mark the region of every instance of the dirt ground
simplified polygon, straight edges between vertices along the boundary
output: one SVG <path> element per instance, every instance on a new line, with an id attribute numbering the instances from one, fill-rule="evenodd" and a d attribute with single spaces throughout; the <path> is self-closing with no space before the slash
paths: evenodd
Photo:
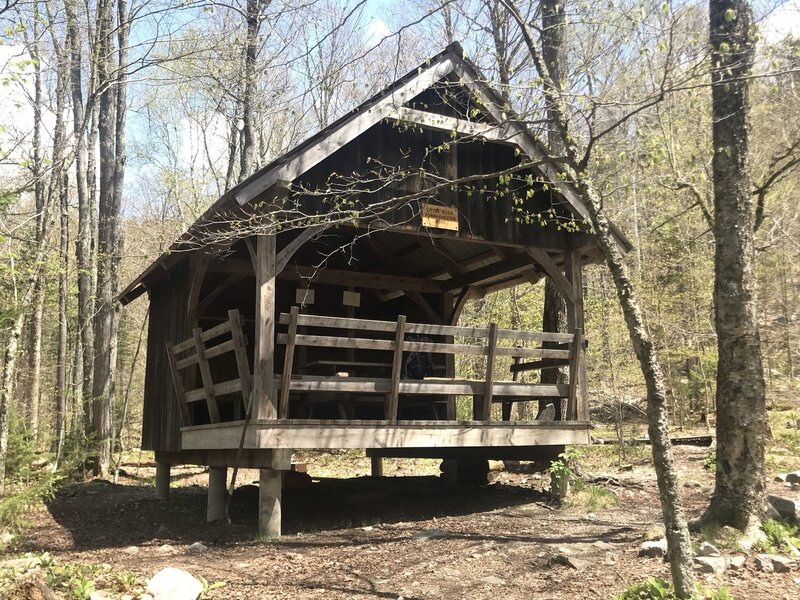
<path id="1" fill-rule="evenodd" d="M 647 449 L 638 450 L 630 459 L 633 471 L 597 470 L 614 461 L 614 448 L 588 449 L 583 463 L 594 485 L 610 491 L 611 495 L 589 487 L 563 506 L 553 505 L 547 492 L 548 478 L 536 473 L 502 471 L 494 474 L 493 484 L 481 487 L 446 488 L 437 476 L 437 461 L 386 460 L 385 478 L 368 478 L 368 460 L 353 453 L 295 455 L 295 460 L 307 461 L 314 484 L 306 491 L 286 490 L 283 499 L 284 537 L 276 542 L 256 538 L 256 471 L 242 471 L 231 511 L 232 525 L 205 524 L 205 474 L 201 468 L 175 469 L 170 499 L 158 502 L 153 495 L 154 464 L 128 463 L 118 484 L 96 481 L 63 487 L 46 509 L 32 516 L 34 523 L 16 552 L 50 553 L 58 562 L 103 565 L 110 573 L 126 573 L 127 593 L 141 592 L 148 578 L 165 566 L 179 567 L 220 586 L 208 592 L 210 598 L 240 599 L 299 598 L 482 599 L 607 598 L 649 575 L 668 577 L 668 565 L 662 560 L 637 557 L 643 533 L 659 521 L 660 511 L 652 468 L 647 463 Z M 756 571 L 750 556 L 744 568 L 706 578 L 710 588 L 729 587 L 733 598 L 800 598 L 800 571 L 784 574 L 766 574 Z M 703 464 L 709 449 L 679 446 L 676 450 L 683 483 L 683 497 L 692 517 L 705 507 L 714 480 Z M 558 562 L 558 555 L 580 558 L 581 571 Z M 198 540 L 209 549 L 195 554 L 187 548 Z M 771 483 L 774 490 L 789 496 L 783 484 Z M 121 597 L 119 588 L 109 597 Z"/>

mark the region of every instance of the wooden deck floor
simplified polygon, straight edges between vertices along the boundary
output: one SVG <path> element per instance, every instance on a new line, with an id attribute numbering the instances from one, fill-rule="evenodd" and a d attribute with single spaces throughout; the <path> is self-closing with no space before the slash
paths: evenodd
<path id="1" fill-rule="evenodd" d="M 255 420 L 247 426 L 244 449 L 265 449 L 392 448 L 449 448 L 472 447 L 509 447 L 547 445 L 586 444 L 590 442 L 589 423 L 572 421 L 530 422 L 434 421 L 402 421 L 398 422 L 355 420 L 288 420 Z M 241 438 L 243 421 L 182 427 L 182 450 L 216 450 L 237 449 Z"/>

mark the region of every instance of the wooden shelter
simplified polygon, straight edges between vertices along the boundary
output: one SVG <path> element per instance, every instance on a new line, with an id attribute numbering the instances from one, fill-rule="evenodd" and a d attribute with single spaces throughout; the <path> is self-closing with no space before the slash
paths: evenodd
<path id="1" fill-rule="evenodd" d="M 266 166 L 221 197 L 193 227 L 120 294 L 124 304 L 147 291 L 150 303 L 142 448 L 156 451 L 158 494 L 168 493 L 170 464 L 209 465 L 209 520 L 223 517 L 227 467 L 261 468 L 259 529 L 273 536 L 280 533 L 281 471 L 289 468 L 293 448 L 364 448 L 378 471 L 381 456 L 423 456 L 453 459 L 458 464 L 487 459 L 533 459 L 543 449 L 590 442 L 582 294 L 582 265 L 600 260 L 596 240 L 587 224 L 587 210 L 537 142 L 454 43 L 348 114 Z M 568 303 L 568 333 L 511 331 L 490 323 L 483 327 L 457 327 L 459 315 L 467 299 L 550 276 Z M 515 403 L 553 404 L 534 421 L 511 420 Z M 484 366 L 478 378 L 457 377 L 456 356 L 477 356 Z M 569 374 L 566 384 L 540 384 L 537 372 L 566 366 Z M 457 420 L 458 397 L 471 398 L 471 421 Z M 626 250 L 629 243 L 618 233 L 618 243 Z M 503 407 L 494 418 L 493 404 Z"/>

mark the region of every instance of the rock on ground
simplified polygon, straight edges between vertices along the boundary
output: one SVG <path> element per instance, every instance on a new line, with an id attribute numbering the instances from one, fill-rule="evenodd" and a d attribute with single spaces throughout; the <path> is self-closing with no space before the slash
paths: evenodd
<path id="1" fill-rule="evenodd" d="M 780 496 L 769 495 L 768 500 L 771 505 L 783 519 L 797 522 L 800 521 L 800 501 L 779 497 Z"/>
<path id="2" fill-rule="evenodd" d="M 720 557 L 721 555 L 720 551 L 713 545 L 709 543 L 704 541 L 699 546 L 697 552 L 697 557 Z"/>
<path id="3" fill-rule="evenodd" d="M 755 557 L 755 564 L 758 569 L 764 572 L 770 573 L 774 572 L 779 573 L 785 573 L 797 568 L 797 561 L 787 557 L 776 555 L 764 554 L 760 554 Z"/>
<path id="4" fill-rule="evenodd" d="M 666 539 L 661 539 L 656 541 L 646 541 L 641 544 L 639 550 L 639 557 L 645 557 L 656 558 L 665 556 L 667 551 L 667 543 Z"/>
<path id="5" fill-rule="evenodd" d="M 727 564 L 725 558 L 720 556 L 698 556 L 694 558 L 694 564 L 697 571 L 704 574 L 717 574 L 722 573 L 726 570 Z"/>
<path id="6" fill-rule="evenodd" d="M 166 567 L 154 575 L 147 585 L 146 592 L 152 596 L 155 600 L 196 600 L 203 591 L 203 584 L 189 573 L 180 569 L 170 567 Z"/>

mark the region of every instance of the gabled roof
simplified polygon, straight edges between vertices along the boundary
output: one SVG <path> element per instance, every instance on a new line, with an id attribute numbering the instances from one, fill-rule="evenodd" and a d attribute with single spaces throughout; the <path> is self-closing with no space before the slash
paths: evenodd
<path id="1" fill-rule="evenodd" d="M 160 266 L 168 268 L 168 262 L 177 250 L 184 249 L 196 227 L 227 207 L 243 206 L 275 186 L 293 181 L 375 125 L 384 120 L 415 123 L 425 127 L 480 137 L 516 146 L 520 151 L 538 164 L 534 167 L 557 188 L 570 210 L 578 220 L 589 220 L 589 213 L 571 183 L 562 181 L 556 163 L 549 158 L 545 148 L 513 114 L 498 92 L 489 86 L 477 67 L 467 59 L 460 43 L 454 42 L 413 70 L 397 80 L 379 93 L 260 169 L 224 194 L 162 255 L 122 291 L 120 298 L 123 303 L 129 302 L 145 291 L 142 283 Z M 404 106 L 416 96 L 448 77 L 455 78 L 477 98 L 484 121 L 469 121 L 441 115 L 435 115 Z M 620 246 L 627 251 L 633 247 L 617 228 L 612 225 L 612 230 Z"/>

